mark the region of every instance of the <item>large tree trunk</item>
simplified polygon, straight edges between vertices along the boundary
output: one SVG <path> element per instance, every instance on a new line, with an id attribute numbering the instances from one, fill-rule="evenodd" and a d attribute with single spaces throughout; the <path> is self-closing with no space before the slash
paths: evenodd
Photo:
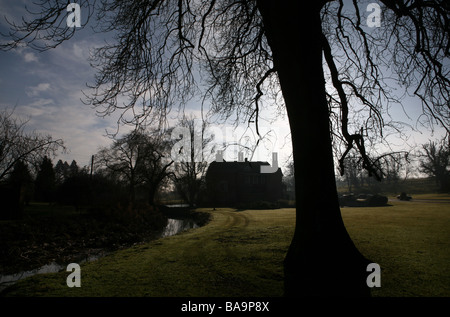
<path id="1" fill-rule="evenodd" d="M 151 185 L 148 190 L 148 199 L 147 201 L 149 205 L 153 206 L 155 202 L 155 198 L 157 190 L 158 185 L 159 183 L 155 185 Z"/>
<path id="2" fill-rule="evenodd" d="M 285 296 L 370 296 L 370 290 L 366 284 L 368 261 L 362 256 L 354 245 L 346 230 L 341 216 L 335 180 L 328 108 L 325 91 L 325 83 L 322 66 L 321 24 L 320 9 L 324 4 L 319 1 L 264 1 L 258 1 L 259 9 L 262 15 L 267 39 L 272 50 L 274 65 L 278 74 L 288 114 L 292 138 L 295 169 L 296 201 L 297 206 L 295 234 L 285 259 Z"/>

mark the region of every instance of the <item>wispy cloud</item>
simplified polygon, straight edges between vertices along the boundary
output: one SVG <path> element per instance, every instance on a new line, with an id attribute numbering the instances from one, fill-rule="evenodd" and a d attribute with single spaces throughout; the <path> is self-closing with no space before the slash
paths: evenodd
<path id="1" fill-rule="evenodd" d="M 12 51 L 13 52 L 22 58 L 25 63 L 38 63 L 39 61 L 39 59 L 35 52 L 32 52 L 30 48 L 27 48 L 25 43 L 21 44 L 19 44 L 17 48 Z"/>
<path id="2" fill-rule="evenodd" d="M 48 91 L 50 88 L 50 83 L 41 83 L 36 86 L 30 87 L 29 87 L 26 92 L 29 97 L 34 97 L 39 95 L 43 92 Z"/>
<path id="3" fill-rule="evenodd" d="M 23 57 L 25 61 L 26 62 L 28 63 L 33 62 L 38 62 L 38 58 L 37 57 L 34 53 L 28 52 L 24 54 L 23 53 Z"/>

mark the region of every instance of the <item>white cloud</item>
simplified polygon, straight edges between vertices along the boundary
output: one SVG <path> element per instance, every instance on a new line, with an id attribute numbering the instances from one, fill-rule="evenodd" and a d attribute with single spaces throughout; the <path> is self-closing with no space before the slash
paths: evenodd
<path id="1" fill-rule="evenodd" d="M 16 109 L 16 113 L 21 116 L 29 118 L 36 118 L 40 117 L 44 115 L 48 112 L 49 107 L 54 104 L 54 101 L 51 99 L 40 98 L 26 105 L 20 106 Z"/>
<path id="2" fill-rule="evenodd" d="M 33 51 L 32 53 L 28 47 L 27 49 L 26 43 L 22 43 L 19 43 L 17 47 L 12 51 L 17 54 L 21 57 L 22 57 L 25 62 L 25 63 L 38 62 L 39 60 L 37 56 Z"/>
<path id="3" fill-rule="evenodd" d="M 29 97 L 34 97 L 40 95 L 40 93 L 47 91 L 50 89 L 50 83 L 41 83 L 36 86 L 30 87 L 29 87 L 26 92 Z"/>
<path id="4" fill-rule="evenodd" d="M 25 105 L 21 105 L 17 107 L 16 114 L 24 119 L 28 120 L 27 125 L 27 129 L 45 134 L 49 134 L 55 139 L 62 138 L 69 152 L 60 155 L 55 159 L 60 159 L 70 161 L 74 159 L 82 166 L 88 164 L 91 156 L 97 152 L 99 147 L 108 145 L 110 140 L 104 136 L 106 127 L 110 125 L 108 121 L 96 116 L 94 111 L 89 107 L 85 106 L 78 101 L 75 96 L 69 96 L 64 100 L 58 100 L 39 98 Z"/>
<path id="5" fill-rule="evenodd" d="M 38 62 L 38 57 L 33 53 L 30 52 L 23 54 L 23 57 L 25 61 L 25 62 L 29 63 L 30 62 Z"/>

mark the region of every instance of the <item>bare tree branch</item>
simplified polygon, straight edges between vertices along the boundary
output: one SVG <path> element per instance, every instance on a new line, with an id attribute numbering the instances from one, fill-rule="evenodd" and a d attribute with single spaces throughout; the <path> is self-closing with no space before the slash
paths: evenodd
<path id="1" fill-rule="evenodd" d="M 25 130 L 27 121 L 14 117 L 14 110 L 5 110 L 0 113 L 0 180 L 3 180 L 12 170 L 14 166 L 18 161 L 22 161 L 36 167 L 44 156 L 53 156 L 58 149 L 65 150 L 63 141 L 59 139 L 54 140 L 50 135 L 43 135 L 36 132 L 28 132 Z"/>

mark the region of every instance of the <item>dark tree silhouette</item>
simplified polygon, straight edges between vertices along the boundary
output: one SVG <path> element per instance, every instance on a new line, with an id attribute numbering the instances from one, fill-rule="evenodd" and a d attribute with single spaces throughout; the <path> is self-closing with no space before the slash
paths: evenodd
<path id="1" fill-rule="evenodd" d="M 65 150 L 62 139 L 54 139 L 49 135 L 45 135 L 34 132 L 26 131 L 26 127 L 27 121 L 20 118 L 15 115 L 13 110 L 5 109 L 0 114 L 0 181 L 11 173 L 16 163 L 21 161 L 32 166 L 38 166 L 41 162 L 44 156 L 54 155 L 58 149 Z"/>
<path id="2" fill-rule="evenodd" d="M 170 132 L 166 134 L 159 131 L 153 131 L 153 133 L 146 133 L 141 130 L 137 130 L 130 133 L 125 136 L 114 141 L 112 145 L 108 148 L 103 148 L 96 156 L 96 165 L 106 168 L 109 173 L 115 178 L 120 181 L 126 183 L 129 189 L 129 198 L 131 203 L 134 203 L 136 199 L 136 189 L 140 186 L 145 186 L 147 193 L 147 202 L 152 205 L 154 204 L 154 199 L 160 185 L 170 173 L 169 167 L 173 164 L 173 160 L 167 159 L 170 155 L 170 147 L 171 141 L 165 136 L 170 134 Z"/>
<path id="3" fill-rule="evenodd" d="M 79 168 L 76 161 L 74 160 L 73 159 L 69 167 L 69 176 L 76 176 L 79 172 Z"/>
<path id="4" fill-rule="evenodd" d="M 55 180 L 57 184 L 58 185 L 62 184 L 69 176 L 69 165 L 66 160 L 64 163 L 60 158 L 56 164 L 54 168 L 55 174 Z"/>
<path id="5" fill-rule="evenodd" d="M 0 184 L 0 193 L 2 204 L 2 211 L 0 214 L 0 218 L 4 217 L 9 219 L 22 217 L 25 204 L 29 203 L 32 197 L 32 182 L 33 180 L 28 167 L 23 161 L 17 161 L 14 166 L 14 168 L 5 184 Z"/>
<path id="6" fill-rule="evenodd" d="M 196 119 L 192 116 L 183 116 L 177 126 L 186 130 L 183 134 L 183 147 L 180 151 L 180 155 L 181 159 L 174 164 L 174 170 L 172 177 L 176 188 L 181 197 L 192 207 L 198 202 L 200 192 L 204 184 L 204 179 L 208 166 L 209 156 L 215 147 L 211 145 L 213 140 L 213 136 L 207 136 L 206 131 L 208 124 L 202 122 L 200 127 L 196 125 Z"/>
<path id="7" fill-rule="evenodd" d="M 369 261 L 359 253 L 346 231 L 340 212 L 334 174 L 332 142 L 343 148 L 339 164 L 343 173 L 345 156 L 354 148 L 359 153 L 363 167 L 372 175 L 380 179 L 379 165 L 370 146 L 377 141 L 383 141 L 385 128 L 398 129 L 398 125 L 390 119 L 387 110 L 397 98 L 389 89 L 392 79 L 422 101 L 424 117 L 449 129 L 449 84 L 448 73 L 449 41 L 449 4 L 444 0 L 425 1 L 382 0 L 381 26 L 369 29 L 366 25 L 365 10 L 360 10 L 359 1 L 274 1 L 270 0 L 240 1 L 205 1 L 183 0 L 173 1 L 144 0 L 140 1 L 102 1 L 90 7 L 88 1 L 79 1 L 82 8 L 95 8 L 101 31 L 114 33 L 114 41 L 97 50 L 91 63 L 98 69 L 98 75 L 86 100 L 105 115 L 119 110 L 122 123 L 140 125 L 158 122 L 164 124 L 168 112 L 176 105 L 184 105 L 189 98 L 200 92 L 211 105 L 211 113 L 255 123 L 257 133 L 260 111 L 267 106 L 285 108 L 289 119 L 293 148 L 297 210 L 295 234 L 285 260 L 285 295 L 368 295 L 366 267 Z M 29 42 L 41 49 L 48 49 L 71 37 L 76 29 L 64 27 L 65 7 L 60 1 L 46 1 L 36 19 L 13 28 L 13 41 L 4 45 L 5 49 L 14 47 L 20 42 Z M 129 101 L 119 105 L 118 99 L 124 95 Z M 197 81 L 206 77 L 206 83 Z"/>
<path id="8" fill-rule="evenodd" d="M 440 191 L 445 192 L 450 190 L 450 147 L 447 140 L 443 139 L 440 143 L 432 141 L 422 146 L 422 152 L 420 156 L 421 159 L 419 167 L 420 171 L 428 175 L 435 178 L 436 183 L 439 187 Z"/>
<path id="9" fill-rule="evenodd" d="M 48 202 L 53 202 L 55 198 L 56 188 L 55 172 L 54 170 L 52 161 L 48 157 L 44 157 L 39 167 L 36 178 L 35 183 L 35 198 L 37 201 Z"/>
<path id="10" fill-rule="evenodd" d="M 174 161 L 170 156 L 170 151 L 173 145 L 173 140 L 170 139 L 171 131 L 172 129 L 157 131 L 159 130 L 154 130 L 141 136 L 142 140 L 141 154 L 142 160 L 141 159 L 137 170 L 142 181 L 142 185 L 147 194 L 147 203 L 151 205 L 155 205 L 155 198 L 157 194 L 173 173 L 171 169 Z"/>
<path id="11" fill-rule="evenodd" d="M 286 170 L 283 175 L 283 181 L 286 185 L 286 190 L 289 192 L 294 192 L 295 190 L 295 175 L 294 162 L 292 161 L 288 161 Z"/>

